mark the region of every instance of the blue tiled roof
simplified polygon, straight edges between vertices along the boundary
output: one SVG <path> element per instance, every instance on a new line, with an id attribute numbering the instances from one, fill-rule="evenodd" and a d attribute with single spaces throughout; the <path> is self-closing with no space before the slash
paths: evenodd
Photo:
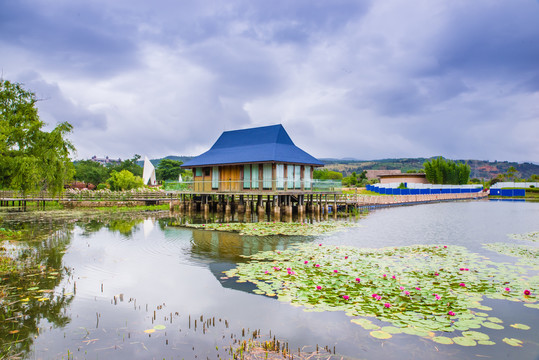
<path id="1" fill-rule="evenodd" d="M 204 166 L 230 164 L 264 162 L 275 162 L 301 164 L 319 166 L 323 166 L 323 163 L 296 146 L 294 144 L 281 124 L 269 126 L 223 132 L 211 149 L 182 165 L 182 167 L 187 168 L 198 166 Z"/>

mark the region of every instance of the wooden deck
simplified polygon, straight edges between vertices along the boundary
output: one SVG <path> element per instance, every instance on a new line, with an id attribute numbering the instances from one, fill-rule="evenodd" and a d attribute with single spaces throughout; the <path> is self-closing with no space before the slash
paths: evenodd
<path id="1" fill-rule="evenodd" d="M 53 197 L 46 194 L 30 194 L 24 195 L 11 192 L 0 192 L 0 207 L 18 208 L 24 212 L 27 208 L 45 209 L 47 203 L 58 202 L 67 207 L 124 206 L 170 204 L 171 208 L 175 206 L 192 207 L 202 211 L 207 203 L 211 210 L 217 210 L 220 203 L 224 207 L 229 204 L 247 206 L 255 205 L 268 210 L 274 207 L 303 206 L 307 204 L 307 208 L 318 207 L 337 209 L 347 211 L 352 208 L 359 209 L 374 207 L 396 206 L 434 202 L 481 199 L 488 197 L 487 192 L 475 193 L 463 193 L 428 195 L 347 195 L 332 191 L 322 192 L 308 192 L 296 190 L 278 190 L 276 191 L 208 192 L 194 193 L 190 191 L 141 193 L 112 192 L 106 196 L 96 196 L 96 193 L 90 192 L 73 196 L 65 194 Z"/>

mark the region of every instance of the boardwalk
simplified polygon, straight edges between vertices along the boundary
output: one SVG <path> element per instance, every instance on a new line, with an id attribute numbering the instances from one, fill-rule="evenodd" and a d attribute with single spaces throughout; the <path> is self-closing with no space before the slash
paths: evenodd
<path id="1" fill-rule="evenodd" d="M 254 192 L 246 193 L 208 193 L 196 194 L 192 192 L 158 191 L 136 193 L 130 192 L 111 192 L 105 195 L 90 191 L 77 194 L 64 193 L 54 197 L 45 193 L 31 194 L 24 195 L 16 192 L 5 192 L 0 192 L 0 207 L 18 208 L 24 211 L 28 208 L 46 209 L 46 203 L 57 202 L 67 208 L 80 207 L 95 207 L 118 206 L 152 205 L 169 204 L 172 210 L 177 206 L 187 209 L 198 210 L 226 211 L 226 206 L 231 204 L 231 209 L 238 207 L 242 209 L 250 208 L 256 204 L 258 211 L 278 211 L 275 207 L 288 209 L 301 210 L 305 205 L 305 210 L 312 211 L 319 207 L 321 212 L 336 209 L 342 211 L 378 207 L 395 206 L 435 202 L 480 199 L 488 197 L 487 192 L 420 195 L 364 195 L 356 194 L 348 195 L 335 192 L 321 192 L 314 194 L 308 194 L 297 191 L 283 191 L 258 193 Z"/>

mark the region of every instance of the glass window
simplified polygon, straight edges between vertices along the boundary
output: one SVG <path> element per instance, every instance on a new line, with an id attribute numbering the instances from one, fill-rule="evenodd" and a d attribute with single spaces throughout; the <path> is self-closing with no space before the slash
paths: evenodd
<path id="1" fill-rule="evenodd" d="M 278 189 L 283 189 L 284 187 L 284 165 L 282 164 L 277 164 L 276 167 L 276 179 L 277 183 L 276 185 Z"/>
<path id="2" fill-rule="evenodd" d="M 249 189 L 251 186 L 251 165 L 246 164 L 244 165 L 243 180 L 244 180 L 243 184 L 243 188 L 245 189 Z"/>
<path id="3" fill-rule="evenodd" d="M 272 164 L 263 164 L 263 188 L 266 189 L 271 189 L 272 187 Z"/>
<path id="4" fill-rule="evenodd" d="M 217 167 L 213 167 L 212 172 L 212 188 L 214 189 L 218 189 L 219 187 L 219 168 Z"/>
<path id="5" fill-rule="evenodd" d="M 258 164 L 255 164 L 251 165 L 251 171 L 252 179 L 251 188 L 256 189 L 260 188 L 259 187 L 259 166 Z"/>
<path id="6" fill-rule="evenodd" d="M 289 189 L 293 189 L 294 185 L 294 166 L 292 165 L 287 165 L 287 188 Z"/>

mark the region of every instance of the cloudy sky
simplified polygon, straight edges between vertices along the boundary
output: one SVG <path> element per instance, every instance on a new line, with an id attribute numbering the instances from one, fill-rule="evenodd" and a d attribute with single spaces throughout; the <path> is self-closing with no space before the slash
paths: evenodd
<path id="1" fill-rule="evenodd" d="M 0 14 L 0 67 L 4 79 L 22 83 L 38 95 L 40 117 L 51 126 L 66 120 L 75 126 L 70 138 L 76 147 L 78 160 L 94 155 L 129 158 L 135 153 L 155 158 L 171 155 L 197 155 L 210 147 L 222 131 L 282 123 L 295 143 L 316 157 L 350 157 L 360 159 L 443 156 L 453 159 L 480 159 L 539 162 L 539 0 L 451 0 L 390 0 L 386 1 L 340 0 L 229 0 L 225 1 L 135 0 L 4 0 Z"/>

